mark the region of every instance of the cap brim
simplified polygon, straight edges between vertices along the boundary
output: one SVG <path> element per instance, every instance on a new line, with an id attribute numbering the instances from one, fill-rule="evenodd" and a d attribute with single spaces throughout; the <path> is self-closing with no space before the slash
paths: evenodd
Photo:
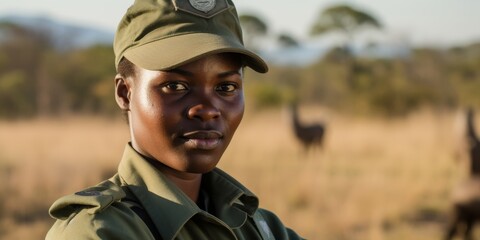
<path id="1" fill-rule="evenodd" d="M 264 60 L 259 56 L 251 51 L 247 50 L 244 46 L 235 39 L 230 39 L 216 34 L 200 33 L 190 33 L 154 41 L 138 46 L 131 47 L 125 51 L 124 56 L 132 62 L 140 67 L 151 70 L 167 70 L 172 69 L 210 54 L 230 52 L 233 53 L 238 53 L 242 55 L 244 60 L 245 65 L 260 73 L 267 73 L 268 67 Z"/>

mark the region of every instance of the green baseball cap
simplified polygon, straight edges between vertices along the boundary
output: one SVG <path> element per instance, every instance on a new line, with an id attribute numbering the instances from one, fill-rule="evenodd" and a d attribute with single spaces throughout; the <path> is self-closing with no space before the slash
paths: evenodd
<path id="1" fill-rule="evenodd" d="M 114 40 L 115 64 L 117 68 L 120 60 L 124 57 L 140 67 L 151 70 L 167 70 L 172 69 L 210 54 L 229 52 L 241 54 L 245 64 L 257 72 L 264 73 L 268 71 L 268 66 L 261 57 L 244 47 L 239 19 L 234 5 L 231 0 L 135 0 L 134 4 L 130 6 L 119 24 Z"/>

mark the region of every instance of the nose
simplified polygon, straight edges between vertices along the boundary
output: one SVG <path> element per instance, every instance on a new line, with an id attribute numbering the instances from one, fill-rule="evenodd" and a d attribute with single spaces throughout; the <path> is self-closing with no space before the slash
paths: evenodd
<path id="1" fill-rule="evenodd" d="M 189 119 L 197 119 L 202 121 L 206 121 L 218 118 L 221 114 L 219 109 L 213 104 L 211 99 L 208 99 L 208 97 L 204 97 L 203 96 L 202 101 L 199 101 L 195 104 L 189 108 L 187 114 Z"/>

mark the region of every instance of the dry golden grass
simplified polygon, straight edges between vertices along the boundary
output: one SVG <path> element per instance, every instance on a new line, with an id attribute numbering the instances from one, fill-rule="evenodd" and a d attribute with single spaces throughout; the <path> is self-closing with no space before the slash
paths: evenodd
<path id="1" fill-rule="evenodd" d="M 274 112 L 248 119 L 237 134 L 233 147 L 229 149 L 221 165 L 260 195 L 262 205 L 272 209 L 281 216 L 287 224 L 311 239 L 439 239 L 443 233 L 450 189 L 461 176 L 463 170 L 456 163 L 453 158 L 455 137 L 453 129 L 454 123 L 453 115 L 437 114 L 426 112 L 419 113 L 407 118 L 387 121 L 383 119 L 352 119 L 332 114 L 322 116 L 314 113 L 322 111 L 312 107 L 303 110 L 303 115 L 312 119 L 326 119 L 327 124 L 326 145 L 323 150 L 304 154 L 295 140 L 287 122 L 281 114 Z"/>
<path id="2" fill-rule="evenodd" d="M 233 141 L 220 163 L 220 167 L 236 177 L 260 197 L 261 206 L 276 212 L 285 223 L 307 238 L 312 239 L 424 240 L 441 238 L 449 205 L 449 194 L 453 185 L 465 176 L 464 166 L 454 159 L 457 138 L 454 134 L 454 115 L 450 113 L 434 113 L 423 111 L 406 118 L 393 120 L 352 118 L 342 116 L 312 106 L 300 109 L 302 116 L 305 120 L 322 119 L 328 124 L 324 148 L 305 153 L 294 139 L 286 115 L 281 111 L 254 113 L 248 112 Z M 127 126 L 120 120 L 89 118 L 68 118 L 64 119 L 13 122 L 0 122 L 0 179 L 2 183 L 0 190 L 0 239 L 42 239 L 51 222 L 46 213 L 48 206 L 59 196 L 76 191 L 100 181 L 104 170 L 115 167 L 128 140 Z"/>
<path id="3" fill-rule="evenodd" d="M 0 180 L 2 184 L 0 188 L 0 239 L 42 239 L 52 222 L 48 215 L 48 208 L 54 200 L 63 195 L 71 193 L 90 185 L 96 184 L 105 170 L 113 168 L 121 155 L 125 144 L 128 139 L 125 124 L 120 120 L 89 118 L 66 118 L 51 120 L 43 119 L 30 121 L 10 122 L 0 122 Z"/>

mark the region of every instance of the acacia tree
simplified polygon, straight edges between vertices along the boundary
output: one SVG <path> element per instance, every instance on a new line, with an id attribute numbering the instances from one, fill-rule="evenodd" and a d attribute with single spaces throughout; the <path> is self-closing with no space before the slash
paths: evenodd
<path id="1" fill-rule="evenodd" d="M 322 11 L 310 29 L 310 35 L 313 36 L 321 35 L 332 32 L 341 32 L 345 37 L 344 50 L 349 51 L 349 45 L 353 42 L 354 36 L 357 32 L 367 27 L 381 29 L 382 27 L 379 21 L 367 13 L 347 5 L 337 5 L 325 9 Z"/>
<path id="2" fill-rule="evenodd" d="M 344 35 L 345 41 L 342 47 L 333 50 L 329 55 L 334 55 L 334 58 L 343 60 L 343 64 L 345 67 L 346 73 L 345 80 L 351 89 L 356 89 L 357 85 L 355 81 L 355 74 L 358 68 L 350 46 L 354 39 L 354 35 L 361 30 L 369 27 L 379 29 L 383 27 L 377 19 L 367 13 L 347 5 L 337 5 L 324 9 L 320 14 L 310 29 L 310 35 L 313 36 L 322 35 L 333 32 L 339 32 Z"/>
<path id="3" fill-rule="evenodd" d="M 243 14 L 239 16 L 240 23 L 242 26 L 244 38 L 245 45 L 253 50 L 258 52 L 259 48 L 259 40 L 267 34 L 268 30 L 268 25 L 259 17 L 252 14 Z"/>
<path id="4" fill-rule="evenodd" d="M 285 33 L 282 33 L 278 35 L 277 40 L 281 47 L 286 48 L 298 47 L 300 44 L 294 37 L 289 34 Z"/>

